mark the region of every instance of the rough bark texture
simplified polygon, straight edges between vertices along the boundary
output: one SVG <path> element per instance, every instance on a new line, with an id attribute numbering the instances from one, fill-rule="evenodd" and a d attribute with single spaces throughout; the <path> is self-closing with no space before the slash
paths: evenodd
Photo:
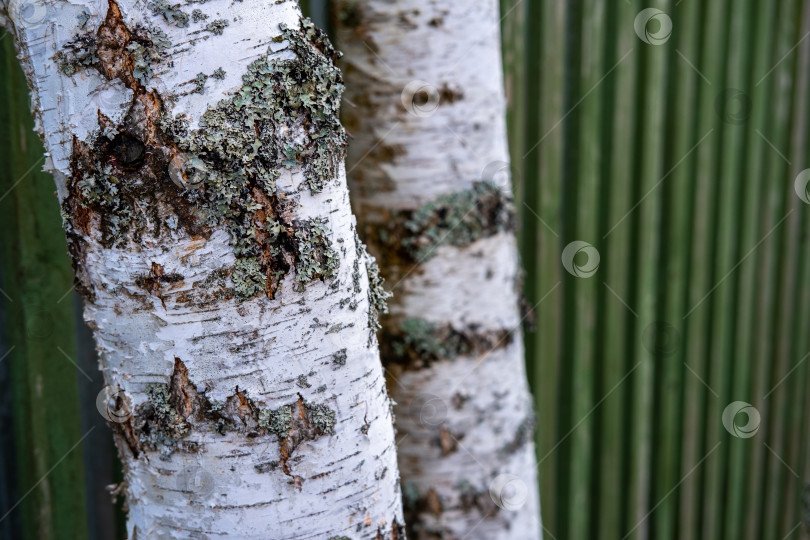
<path id="1" fill-rule="evenodd" d="M 172 4 L 165 1 L 49 2 L 13 1 L 4 6 L 30 85 L 37 125 L 50 155 L 46 167 L 54 173 L 78 287 L 86 298 L 85 318 L 94 331 L 109 392 L 99 398 L 100 411 L 112 422 L 124 466 L 129 538 L 400 538 L 401 509 L 390 404 L 377 354 L 375 310 L 384 303 L 373 263 L 357 240 L 349 204 L 343 164 L 345 135 L 336 117 L 343 84 L 328 39 L 301 17 L 297 2 L 285 0 Z"/>
<path id="2" fill-rule="evenodd" d="M 518 291 L 518 265 L 505 128 L 505 101 L 502 84 L 497 0 L 466 2 L 411 0 L 340 0 L 334 14 L 339 48 L 344 52 L 348 107 L 344 107 L 344 122 L 353 139 L 347 161 L 353 206 L 361 220 L 361 234 L 377 257 L 394 294 L 390 315 L 384 319 L 383 359 L 391 375 L 390 389 L 397 408 L 398 450 L 409 536 L 418 539 L 454 538 L 529 539 L 541 537 L 533 441 L 534 415 L 524 369 Z"/>

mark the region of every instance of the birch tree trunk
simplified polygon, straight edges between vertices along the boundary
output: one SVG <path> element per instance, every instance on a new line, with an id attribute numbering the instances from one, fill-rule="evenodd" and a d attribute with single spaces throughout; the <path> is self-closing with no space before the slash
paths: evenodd
<path id="1" fill-rule="evenodd" d="M 409 535 L 411 539 L 532 539 L 541 537 L 533 439 L 534 415 L 524 367 L 518 288 L 519 271 L 509 173 L 497 0 L 455 2 L 448 0 L 339 0 L 335 14 L 338 43 L 345 55 L 348 107 L 344 107 L 344 121 L 353 139 L 347 160 L 352 199 L 361 222 L 361 234 L 380 261 L 386 279 L 394 285 L 394 301 L 384 323 L 383 360 L 392 376 L 390 387 L 397 409 L 398 450 Z"/>
<path id="2" fill-rule="evenodd" d="M 384 301 L 372 260 L 358 241 L 348 199 L 343 162 L 346 136 L 336 117 L 343 84 L 329 40 L 301 16 L 297 1 L 210 1 L 173 5 L 164 0 L 79 1 L 1 0 L 2 20 L 14 33 L 32 94 L 37 126 L 48 152 L 47 168 L 54 174 L 78 287 L 86 298 L 85 319 L 94 330 L 108 391 L 99 397 L 99 410 L 112 423 L 126 478 L 118 490 L 127 496 L 129 538 L 399 539 L 402 520 L 391 413 L 375 336 L 376 310 Z"/>

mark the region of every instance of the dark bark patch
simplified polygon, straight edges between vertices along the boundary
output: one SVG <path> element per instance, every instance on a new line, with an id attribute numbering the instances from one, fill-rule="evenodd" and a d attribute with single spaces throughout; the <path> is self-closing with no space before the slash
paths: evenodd
<path id="1" fill-rule="evenodd" d="M 338 0 L 336 3 L 335 13 L 338 20 L 341 25 L 350 28 L 359 28 L 363 22 L 363 18 L 361 2 L 357 0 Z"/>
<path id="2" fill-rule="evenodd" d="M 435 28 L 440 28 L 442 27 L 444 22 L 444 18 L 442 17 L 434 17 L 428 21 L 428 25 Z"/>
<path id="3" fill-rule="evenodd" d="M 427 495 L 425 499 L 425 504 L 426 510 L 435 516 L 440 516 L 442 512 L 442 504 L 437 492 L 432 488 L 428 490 Z"/>
<path id="4" fill-rule="evenodd" d="M 482 517 L 489 519 L 493 518 L 499 513 L 500 509 L 492 499 L 488 490 L 481 490 L 475 489 L 471 484 L 464 484 L 459 486 L 460 496 L 460 508 L 467 512 L 477 511 Z"/>
<path id="5" fill-rule="evenodd" d="M 161 284 L 171 284 L 180 282 L 184 279 L 182 275 L 177 273 L 165 273 L 162 265 L 152 262 L 149 275 L 136 277 L 135 284 L 145 290 L 151 295 L 160 299 L 165 310 L 165 302 L 161 290 Z"/>
<path id="6" fill-rule="evenodd" d="M 458 101 L 462 100 L 464 97 L 463 91 L 459 89 L 455 88 L 451 88 L 446 82 L 439 90 L 440 102 L 442 104 L 451 104 Z"/>
<path id="7" fill-rule="evenodd" d="M 392 522 L 390 529 L 386 531 L 382 527 L 378 527 L 376 537 L 375 535 L 375 540 L 405 540 L 405 533 L 404 526 L 398 523 L 398 522 L 395 518 Z"/>
<path id="8" fill-rule="evenodd" d="M 74 141 L 68 195 L 63 208 L 69 227 L 88 236 L 97 225 L 104 247 L 119 247 L 140 243 L 145 235 L 167 238 L 180 228 L 192 237 L 207 237 L 215 226 L 226 226 L 238 260 L 230 275 L 234 297 L 243 300 L 263 294 L 273 299 L 284 276 L 294 269 L 296 289 L 315 279 L 323 280 L 335 275 L 340 261 L 328 238 L 328 222 L 321 219 L 295 220 L 292 205 L 275 188 L 275 180 L 283 168 L 303 167 L 310 191 L 317 192 L 336 174 L 345 152 L 345 133 L 336 118 L 343 86 L 341 76 L 333 62 L 337 55 L 325 35 L 306 19 L 296 29 L 283 27 L 279 41 L 287 41 L 295 59 L 271 58 L 270 53 L 250 64 L 241 89 L 230 100 L 223 100 L 202 115 L 200 130 L 189 130 L 184 117 L 170 118 L 158 93 L 146 91 L 142 84 L 152 56 L 144 47 L 165 47 L 165 41 L 153 42 L 154 32 L 127 29 L 113 0 L 104 21 L 96 33 L 95 43 L 98 68 L 108 79 L 119 79 L 135 93 L 127 116 L 117 125 L 99 113 L 99 133 L 86 141 Z M 82 242 L 80 234 L 73 241 Z"/>
<path id="9" fill-rule="evenodd" d="M 203 280 L 199 282 L 195 282 L 190 291 L 185 291 L 176 296 L 174 300 L 179 304 L 191 305 L 201 308 L 223 301 L 227 301 L 234 298 L 234 293 L 233 289 L 229 284 L 228 279 L 232 272 L 231 268 L 223 267 L 212 272 Z"/>
<path id="10" fill-rule="evenodd" d="M 534 415 L 531 415 L 522 422 L 518 427 L 512 439 L 498 451 L 499 453 L 505 457 L 515 453 L 522 448 L 528 443 L 533 441 L 536 422 Z"/>
<path id="11" fill-rule="evenodd" d="M 148 400 L 137 407 L 133 416 L 125 423 L 115 425 L 136 459 L 145 450 L 158 451 L 164 458 L 177 451 L 194 453 L 200 450 L 198 443 L 186 439 L 194 432 L 220 433 L 237 432 L 251 438 L 273 435 L 279 438 L 281 457 L 277 465 L 299 485 L 302 479 L 292 474 L 290 465 L 294 451 L 306 440 L 313 440 L 320 436 L 333 433 L 335 422 L 335 413 L 325 405 L 305 402 L 301 396 L 293 403 L 274 410 L 263 408 L 238 387 L 224 402 L 213 402 L 190 380 L 187 368 L 180 358 L 175 358 L 173 371 L 168 383 L 147 385 Z M 260 472 L 274 470 L 268 463 L 255 465 Z"/>
<path id="12" fill-rule="evenodd" d="M 513 331 L 507 329 L 483 331 L 475 326 L 458 329 L 448 325 L 438 325 L 422 319 L 410 318 L 402 321 L 397 325 L 388 325 L 384 331 L 381 340 L 381 351 L 384 362 L 400 365 L 408 369 L 421 369 L 429 366 L 438 361 L 452 360 L 460 356 L 483 355 L 510 344 L 514 338 Z"/>
<path id="13" fill-rule="evenodd" d="M 123 170 L 130 171 L 138 170 L 144 164 L 145 158 L 145 144 L 137 138 L 126 133 L 120 133 L 111 141 L 111 152 L 116 159 L 119 165 Z"/>
<path id="14" fill-rule="evenodd" d="M 452 434 L 449 430 L 444 427 L 440 427 L 438 441 L 442 456 L 445 457 L 456 452 L 458 448 L 457 437 Z"/>
<path id="15" fill-rule="evenodd" d="M 108 0 L 108 9 L 105 19 L 97 31 L 96 37 L 100 72 L 109 80 L 120 79 L 126 86 L 134 91 L 144 91 L 133 75 L 133 63 L 132 59 L 126 50 L 131 40 L 131 33 L 124 22 L 119 8 L 115 0 Z"/>
<path id="16" fill-rule="evenodd" d="M 285 474 L 292 477 L 297 487 L 300 487 L 302 480 L 299 476 L 293 475 L 288 463 L 293 453 L 301 443 L 307 440 L 312 440 L 325 433 L 331 433 L 334 425 L 334 412 L 317 407 L 313 408 L 306 405 L 303 399 L 299 394 L 299 399 L 291 407 L 290 421 L 281 441 L 281 456 L 280 465 Z"/>
<path id="17" fill-rule="evenodd" d="M 471 514 L 470 518 L 477 522 L 480 518 L 491 519 L 498 515 L 499 509 L 492 500 L 487 490 L 480 490 L 473 488 L 468 482 L 464 482 L 454 487 L 458 496 L 457 503 L 450 505 L 433 487 L 420 495 L 412 484 L 405 486 L 403 497 L 408 539 L 417 540 L 441 540 L 451 538 L 456 538 L 455 533 L 442 524 L 442 516 L 446 511 L 457 510 Z"/>
<path id="18" fill-rule="evenodd" d="M 410 263 L 423 263 L 435 255 L 436 249 L 441 246 L 465 247 L 480 239 L 490 237 L 502 232 L 513 232 L 517 224 L 511 197 L 491 182 L 474 182 L 472 189 L 443 195 L 415 210 L 394 212 L 377 222 L 365 225 L 366 238 L 371 239 L 371 245 L 380 246 L 383 268 Z"/>

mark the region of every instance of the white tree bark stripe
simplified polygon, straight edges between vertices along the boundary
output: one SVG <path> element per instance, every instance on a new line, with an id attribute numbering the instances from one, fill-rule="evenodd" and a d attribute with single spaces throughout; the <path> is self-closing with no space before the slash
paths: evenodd
<path id="1" fill-rule="evenodd" d="M 135 416 L 118 418 L 117 442 L 125 469 L 129 538 L 398 538 L 402 518 L 391 411 L 368 312 L 372 308 L 364 252 L 358 249 L 342 163 L 331 169 L 327 164 L 342 158 L 338 149 L 320 159 L 322 135 L 308 131 L 316 118 L 283 116 L 250 118 L 257 134 L 243 130 L 245 171 L 224 182 L 221 195 L 211 179 L 224 173 L 217 160 L 231 143 L 228 130 L 211 124 L 211 111 L 224 106 L 229 114 L 257 109 L 247 96 L 238 108 L 234 104 L 248 77 L 281 77 L 285 62 L 297 59 L 291 39 L 322 45 L 301 23 L 297 1 L 229 3 L 219 0 L 179 7 L 158 1 L 85 2 L 12 0 L 0 10 L 15 35 L 31 90 L 38 131 L 43 136 L 63 209 L 78 281 L 87 296 L 85 319 L 94 330 L 106 383 L 123 394 Z M 336 82 L 324 77 L 290 95 L 303 98 L 302 111 L 337 91 Z M 267 140 L 261 128 L 286 156 L 285 165 L 262 171 Z M 148 410 L 167 425 L 150 424 L 138 415 Z M 180 117 L 190 135 L 184 140 L 173 131 Z M 229 204 L 222 215 L 203 223 L 201 216 Z M 321 59 L 311 66 L 314 77 L 329 71 Z M 210 135 L 221 137 L 208 148 L 194 147 Z M 313 188 L 313 170 L 331 173 Z M 222 195 L 220 207 L 206 198 Z M 240 260 L 251 269 L 239 275 Z M 266 174 L 262 184 L 251 174 Z"/>
<path id="2" fill-rule="evenodd" d="M 392 375 L 391 393 L 396 403 L 400 463 L 410 538 L 529 539 L 541 537 L 534 448 L 532 402 L 525 375 L 517 286 L 519 268 L 513 221 L 491 215 L 493 192 L 509 200 L 508 157 L 497 1 L 455 2 L 440 0 L 341 0 L 336 11 L 338 46 L 344 53 L 348 105 L 343 109 L 344 121 L 352 137 L 347 160 L 352 198 L 370 249 L 379 259 L 389 283 L 395 284 L 390 316 L 383 322 L 385 360 Z M 492 188 L 478 189 L 483 181 Z"/>

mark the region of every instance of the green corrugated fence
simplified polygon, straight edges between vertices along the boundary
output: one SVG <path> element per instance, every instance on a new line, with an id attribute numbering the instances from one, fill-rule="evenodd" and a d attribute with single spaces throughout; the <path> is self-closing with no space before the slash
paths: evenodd
<path id="1" fill-rule="evenodd" d="M 664 538 L 759 539 L 806 538 L 809 523 L 808 378 L 810 286 L 808 240 L 810 206 L 802 171 L 810 167 L 810 86 L 810 2 L 731 0 L 648 2 L 580 0 L 502 0 L 513 162 L 522 225 L 521 238 L 528 304 L 535 306 L 535 332 L 527 336 L 528 363 L 538 407 L 538 454 L 544 521 L 547 538 Z"/>

